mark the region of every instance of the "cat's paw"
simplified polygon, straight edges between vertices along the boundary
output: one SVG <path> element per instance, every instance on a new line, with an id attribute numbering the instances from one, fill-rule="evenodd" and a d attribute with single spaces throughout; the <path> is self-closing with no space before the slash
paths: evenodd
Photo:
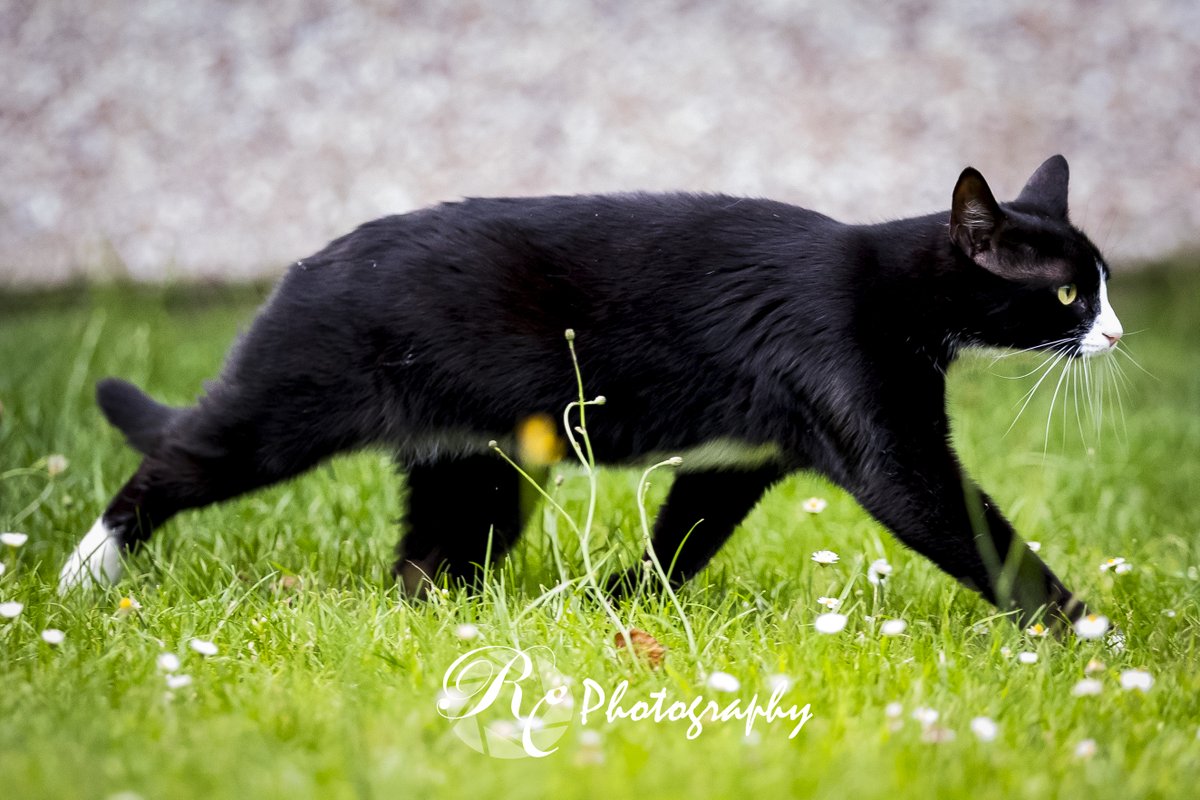
<path id="1" fill-rule="evenodd" d="M 89 589 L 114 583 L 122 576 L 120 539 L 116 533 L 107 526 L 101 517 L 93 526 L 68 558 L 60 573 L 58 591 L 60 595 L 65 595 L 76 589 Z"/>

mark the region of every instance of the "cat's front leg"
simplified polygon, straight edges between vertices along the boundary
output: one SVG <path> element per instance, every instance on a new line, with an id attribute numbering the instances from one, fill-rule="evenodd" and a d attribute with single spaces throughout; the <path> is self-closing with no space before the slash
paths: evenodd
<path id="1" fill-rule="evenodd" d="M 1065 628 L 1086 612 L 1086 608 L 1015 532 L 994 501 L 965 475 L 948 449 L 940 453 L 930 449 L 897 449 L 860 469 L 848 487 L 867 511 L 892 531 L 903 543 L 934 561 L 940 568 L 1003 610 L 1017 610 L 1014 620 L 1023 626 L 1042 618 L 1053 628 Z M 903 452 L 915 458 L 896 458 L 895 452 Z"/>

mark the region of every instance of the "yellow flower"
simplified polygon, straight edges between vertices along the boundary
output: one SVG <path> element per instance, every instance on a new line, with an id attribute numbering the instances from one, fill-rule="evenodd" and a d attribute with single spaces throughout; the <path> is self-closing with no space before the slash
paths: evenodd
<path id="1" fill-rule="evenodd" d="M 127 596 L 121 598 L 118 604 L 118 613 L 123 614 L 128 614 L 141 609 L 141 604 L 134 598 Z"/>
<path id="2" fill-rule="evenodd" d="M 535 465 L 550 465 L 562 460 L 566 453 L 566 442 L 559 436 L 553 419 L 547 414 L 540 413 L 525 418 L 518 426 L 517 433 L 518 455 L 522 462 Z"/>

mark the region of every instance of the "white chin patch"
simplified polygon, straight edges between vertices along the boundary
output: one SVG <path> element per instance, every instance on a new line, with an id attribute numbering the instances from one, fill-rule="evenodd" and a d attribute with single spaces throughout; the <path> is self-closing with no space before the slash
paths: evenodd
<path id="1" fill-rule="evenodd" d="M 1101 270 L 1099 289 L 1100 308 L 1091 327 L 1079 342 L 1080 353 L 1085 356 L 1092 356 L 1110 351 L 1115 348 L 1117 342 L 1123 334 L 1123 328 L 1109 302 L 1105 277 L 1098 263 L 1097 268 Z"/>
<path id="2" fill-rule="evenodd" d="M 120 545 L 113 532 L 106 526 L 101 517 L 84 537 L 68 559 L 60 573 L 59 594 L 65 594 L 77 587 L 88 588 L 107 585 L 116 581 L 121 577 Z"/>

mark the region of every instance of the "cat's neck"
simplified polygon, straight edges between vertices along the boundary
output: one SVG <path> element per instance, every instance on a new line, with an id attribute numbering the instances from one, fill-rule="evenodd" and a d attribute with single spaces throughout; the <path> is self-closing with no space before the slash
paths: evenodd
<path id="1" fill-rule="evenodd" d="M 866 273 L 860 277 L 868 286 L 867 304 L 880 320 L 903 339 L 903 345 L 916 351 L 943 372 L 970 340 L 978 307 L 974 300 L 979 289 L 980 271 L 955 250 L 948 233 L 949 211 L 873 225 L 853 226 L 854 235 L 869 255 L 863 262 Z"/>

